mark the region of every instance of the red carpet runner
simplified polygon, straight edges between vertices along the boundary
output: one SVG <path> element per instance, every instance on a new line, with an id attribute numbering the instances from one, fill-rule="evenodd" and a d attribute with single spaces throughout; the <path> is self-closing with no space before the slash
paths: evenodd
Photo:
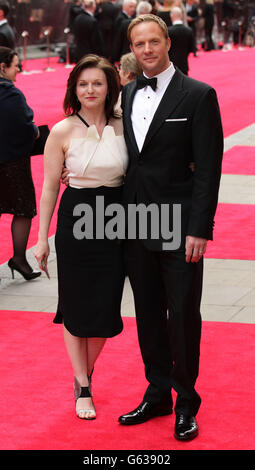
<path id="1" fill-rule="evenodd" d="M 2 371 L 0 411 L 1 420 L 0 433 L 0 448 L 7 450 L 17 449 L 24 450 L 81 450 L 111 450 L 185 449 L 216 450 L 233 450 L 254 449 L 255 435 L 254 423 L 255 417 L 254 403 L 255 389 L 255 325 L 203 322 L 200 375 L 196 388 L 203 398 L 198 418 L 200 429 L 200 437 L 188 443 L 177 442 L 173 436 L 174 416 L 157 418 L 137 426 L 125 427 L 118 424 L 118 416 L 136 407 L 144 392 L 146 386 L 141 358 L 138 346 L 135 322 L 134 318 L 124 318 L 124 331 L 118 336 L 108 341 L 96 365 L 93 380 L 93 392 L 97 415 L 97 420 L 88 422 L 75 417 L 72 383 L 72 372 L 65 350 L 62 335 L 62 328 L 51 323 L 53 315 L 30 312 L 2 312 L 0 320 L 1 341 L 0 352 Z"/>

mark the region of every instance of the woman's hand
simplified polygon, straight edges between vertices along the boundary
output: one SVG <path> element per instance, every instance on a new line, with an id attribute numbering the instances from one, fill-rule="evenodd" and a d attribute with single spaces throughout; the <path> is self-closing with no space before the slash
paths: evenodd
<path id="1" fill-rule="evenodd" d="M 48 241 L 43 242 L 39 241 L 38 242 L 34 249 L 34 255 L 38 263 L 39 268 L 42 270 L 43 270 L 42 264 L 42 260 L 47 268 L 47 261 L 50 251 L 49 245 Z"/>

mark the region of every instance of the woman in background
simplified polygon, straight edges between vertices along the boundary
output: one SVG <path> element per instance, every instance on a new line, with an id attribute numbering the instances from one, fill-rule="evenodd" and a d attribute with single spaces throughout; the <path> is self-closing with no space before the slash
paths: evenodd
<path id="1" fill-rule="evenodd" d="M 14 270 L 18 272 L 27 280 L 34 279 L 41 275 L 40 271 L 33 271 L 26 258 L 26 249 L 31 226 L 32 219 L 36 214 L 36 205 L 34 185 L 32 179 L 30 161 L 29 156 L 35 141 L 39 133 L 38 129 L 33 122 L 33 112 L 29 107 L 23 94 L 14 84 L 18 72 L 20 71 L 17 53 L 10 49 L 5 47 L 0 47 L 0 140 L 1 144 L 0 157 L 0 215 L 4 213 L 13 214 L 11 229 L 13 245 L 13 257 L 9 260 L 8 265 L 12 272 L 12 277 L 14 277 Z"/>
<path id="2" fill-rule="evenodd" d="M 120 63 L 119 72 L 121 85 L 124 86 L 131 81 L 136 79 L 138 75 L 142 74 L 142 70 L 135 57 L 133 53 L 131 52 L 126 54 L 125 54 L 121 56 Z"/>

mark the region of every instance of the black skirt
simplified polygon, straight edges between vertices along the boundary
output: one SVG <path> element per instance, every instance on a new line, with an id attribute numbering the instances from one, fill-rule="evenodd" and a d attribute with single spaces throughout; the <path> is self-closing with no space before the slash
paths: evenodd
<path id="1" fill-rule="evenodd" d="M 16 161 L 0 163 L 0 214 L 6 213 L 29 218 L 33 218 L 36 214 L 36 204 L 35 191 L 31 173 L 31 166 L 30 159 L 29 157 L 23 158 Z"/>
<path id="2" fill-rule="evenodd" d="M 120 333 L 123 328 L 121 316 L 121 302 L 125 277 L 123 253 L 123 243 L 118 240 L 112 240 L 105 238 L 97 239 L 96 234 L 96 218 L 100 215 L 96 209 L 98 196 L 103 196 L 104 206 L 114 203 L 121 203 L 122 197 L 122 187 L 112 188 L 105 187 L 77 189 L 68 187 L 62 196 L 58 212 L 58 221 L 55 239 L 58 274 L 58 288 L 59 298 L 57 312 L 53 323 L 63 323 L 67 329 L 72 335 L 80 337 L 112 337 Z M 87 235 L 91 228 L 87 218 L 85 227 L 80 224 L 81 216 L 73 215 L 74 209 L 80 204 L 87 204 L 93 213 L 93 234 Z M 82 239 L 82 230 L 86 229 L 86 237 Z M 78 236 L 76 230 L 77 225 Z"/>

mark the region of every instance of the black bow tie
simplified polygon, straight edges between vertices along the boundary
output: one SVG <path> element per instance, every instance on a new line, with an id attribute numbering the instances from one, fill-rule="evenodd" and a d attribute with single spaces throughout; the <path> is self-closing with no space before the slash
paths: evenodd
<path id="1" fill-rule="evenodd" d="M 137 77 L 137 89 L 139 89 L 143 88 L 147 86 L 151 86 L 151 87 L 155 92 L 157 85 L 157 78 L 155 77 L 150 79 L 145 77 L 144 75 L 141 75 Z"/>

